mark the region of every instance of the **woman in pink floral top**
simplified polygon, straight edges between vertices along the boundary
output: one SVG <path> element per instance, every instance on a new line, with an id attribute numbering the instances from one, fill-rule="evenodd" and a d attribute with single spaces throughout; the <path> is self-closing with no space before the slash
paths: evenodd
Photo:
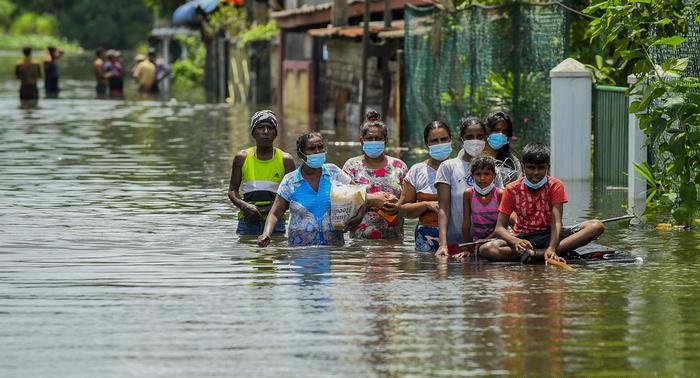
<path id="1" fill-rule="evenodd" d="M 407 165 L 399 159 L 385 155 L 384 151 L 387 138 L 387 128 L 385 124 L 379 121 L 364 123 L 361 130 L 362 155 L 351 158 L 344 164 L 343 169 L 356 183 L 367 185 L 367 193 L 383 193 L 385 200 L 381 208 L 372 208 L 365 215 L 360 225 L 355 231 L 351 231 L 350 236 L 354 238 L 377 239 L 403 239 L 403 219 L 398 212 L 398 203 L 404 179 L 408 171 Z"/>

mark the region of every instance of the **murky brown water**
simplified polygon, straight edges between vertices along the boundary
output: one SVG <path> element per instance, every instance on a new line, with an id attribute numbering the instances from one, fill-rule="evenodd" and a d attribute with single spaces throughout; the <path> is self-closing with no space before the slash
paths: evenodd
<path id="1" fill-rule="evenodd" d="M 82 77 L 64 79 L 62 100 L 41 100 L 39 109 L 19 110 L 15 82 L 7 76 L 0 85 L 0 377 L 80 377 L 371 376 L 694 376 L 700 369 L 700 287 L 698 233 L 660 233 L 649 228 L 611 225 L 601 241 L 645 258 L 642 265 L 599 265 L 568 273 L 549 267 L 450 262 L 446 264 L 412 250 L 412 221 L 407 225 L 407 240 L 401 245 L 367 242 L 350 244 L 341 249 L 290 249 L 280 241 L 264 251 L 235 235 L 234 212 L 226 197 L 231 157 L 249 143 L 247 123 L 250 109 L 220 105 L 200 105 L 177 101 L 166 102 L 100 101 L 92 99 L 92 82 Z M 593 216 L 622 215 L 626 193 L 571 182 L 567 188 L 573 201 L 566 207 L 566 224 Z M 360 148 L 334 144 L 332 161 L 339 165 Z M 282 146 L 289 146 L 303 128 L 287 128 Z"/>

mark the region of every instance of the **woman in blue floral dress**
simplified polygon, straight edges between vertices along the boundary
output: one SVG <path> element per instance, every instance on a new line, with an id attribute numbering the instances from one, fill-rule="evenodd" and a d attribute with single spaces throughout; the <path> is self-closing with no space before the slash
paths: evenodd
<path id="1" fill-rule="evenodd" d="M 275 226 L 286 210 L 290 209 L 290 219 L 288 229 L 288 241 L 290 246 L 335 245 L 344 245 L 343 233 L 357 227 L 365 213 L 366 205 L 382 206 L 380 196 L 368 196 L 366 204 L 361 207 L 357 214 L 346 223 L 345 230 L 335 230 L 332 225 L 330 213 L 330 197 L 331 187 L 335 185 L 347 185 L 352 183 L 352 179 L 335 165 L 325 163 L 326 151 L 322 136 L 314 131 L 300 136 L 296 142 L 297 154 L 303 162 L 297 169 L 285 175 L 278 188 L 277 195 L 266 221 L 263 232 L 257 239 L 258 245 L 262 247 L 268 246 Z"/>

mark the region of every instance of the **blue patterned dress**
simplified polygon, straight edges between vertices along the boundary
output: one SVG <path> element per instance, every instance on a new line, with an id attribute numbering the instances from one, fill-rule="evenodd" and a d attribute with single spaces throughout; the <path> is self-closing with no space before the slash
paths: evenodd
<path id="1" fill-rule="evenodd" d="M 324 164 L 321 177 L 319 182 L 318 191 L 315 191 L 301 174 L 302 165 L 294 171 L 286 174 L 279 186 L 277 194 L 289 203 L 290 217 L 288 228 L 288 242 L 290 246 L 335 245 L 344 245 L 344 236 L 342 231 L 334 230 L 332 225 L 330 213 L 330 194 L 332 185 L 347 185 L 351 183 L 351 178 L 334 164 Z"/>

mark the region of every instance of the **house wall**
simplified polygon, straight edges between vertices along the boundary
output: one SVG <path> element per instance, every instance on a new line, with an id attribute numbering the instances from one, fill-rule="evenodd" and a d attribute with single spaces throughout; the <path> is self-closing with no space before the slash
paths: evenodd
<path id="1" fill-rule="evenodd" d="M 325 72 L 319 72 L 319 83 L 324 87 L 317 90 L 326 98 L 319 99 L 318 104 L 323 107 L 316 112 L 321 116 L 319 129 L 335 130 L 336 138 L 348 138 L 345 140 L 357 140 L 359 133 L 359 127 L 364 120 L 364 115 L 360 114 L 361 110 L 362 44 L 361 40 L 335 38 L 325 40 L 325 53 L 327 60 L 325 64 Z M 390 93 L 389 109 L 388 114 L 382 114 L 382 117 L 389 127 L 389 142 L 398 143 L 398 136 L 395 113 L 395 85 L 398 72 L 398 65 L 395 59 L 384 62 L 379 57 L 371 56 L 368 60 L 367 108 L 373 108 L 382 113 L 382 97 L 384 92 L 381 65 L 389 63 L 391 82 L 386 90 Z M 374 48 L 376 52 L 389 46 Z"/>

